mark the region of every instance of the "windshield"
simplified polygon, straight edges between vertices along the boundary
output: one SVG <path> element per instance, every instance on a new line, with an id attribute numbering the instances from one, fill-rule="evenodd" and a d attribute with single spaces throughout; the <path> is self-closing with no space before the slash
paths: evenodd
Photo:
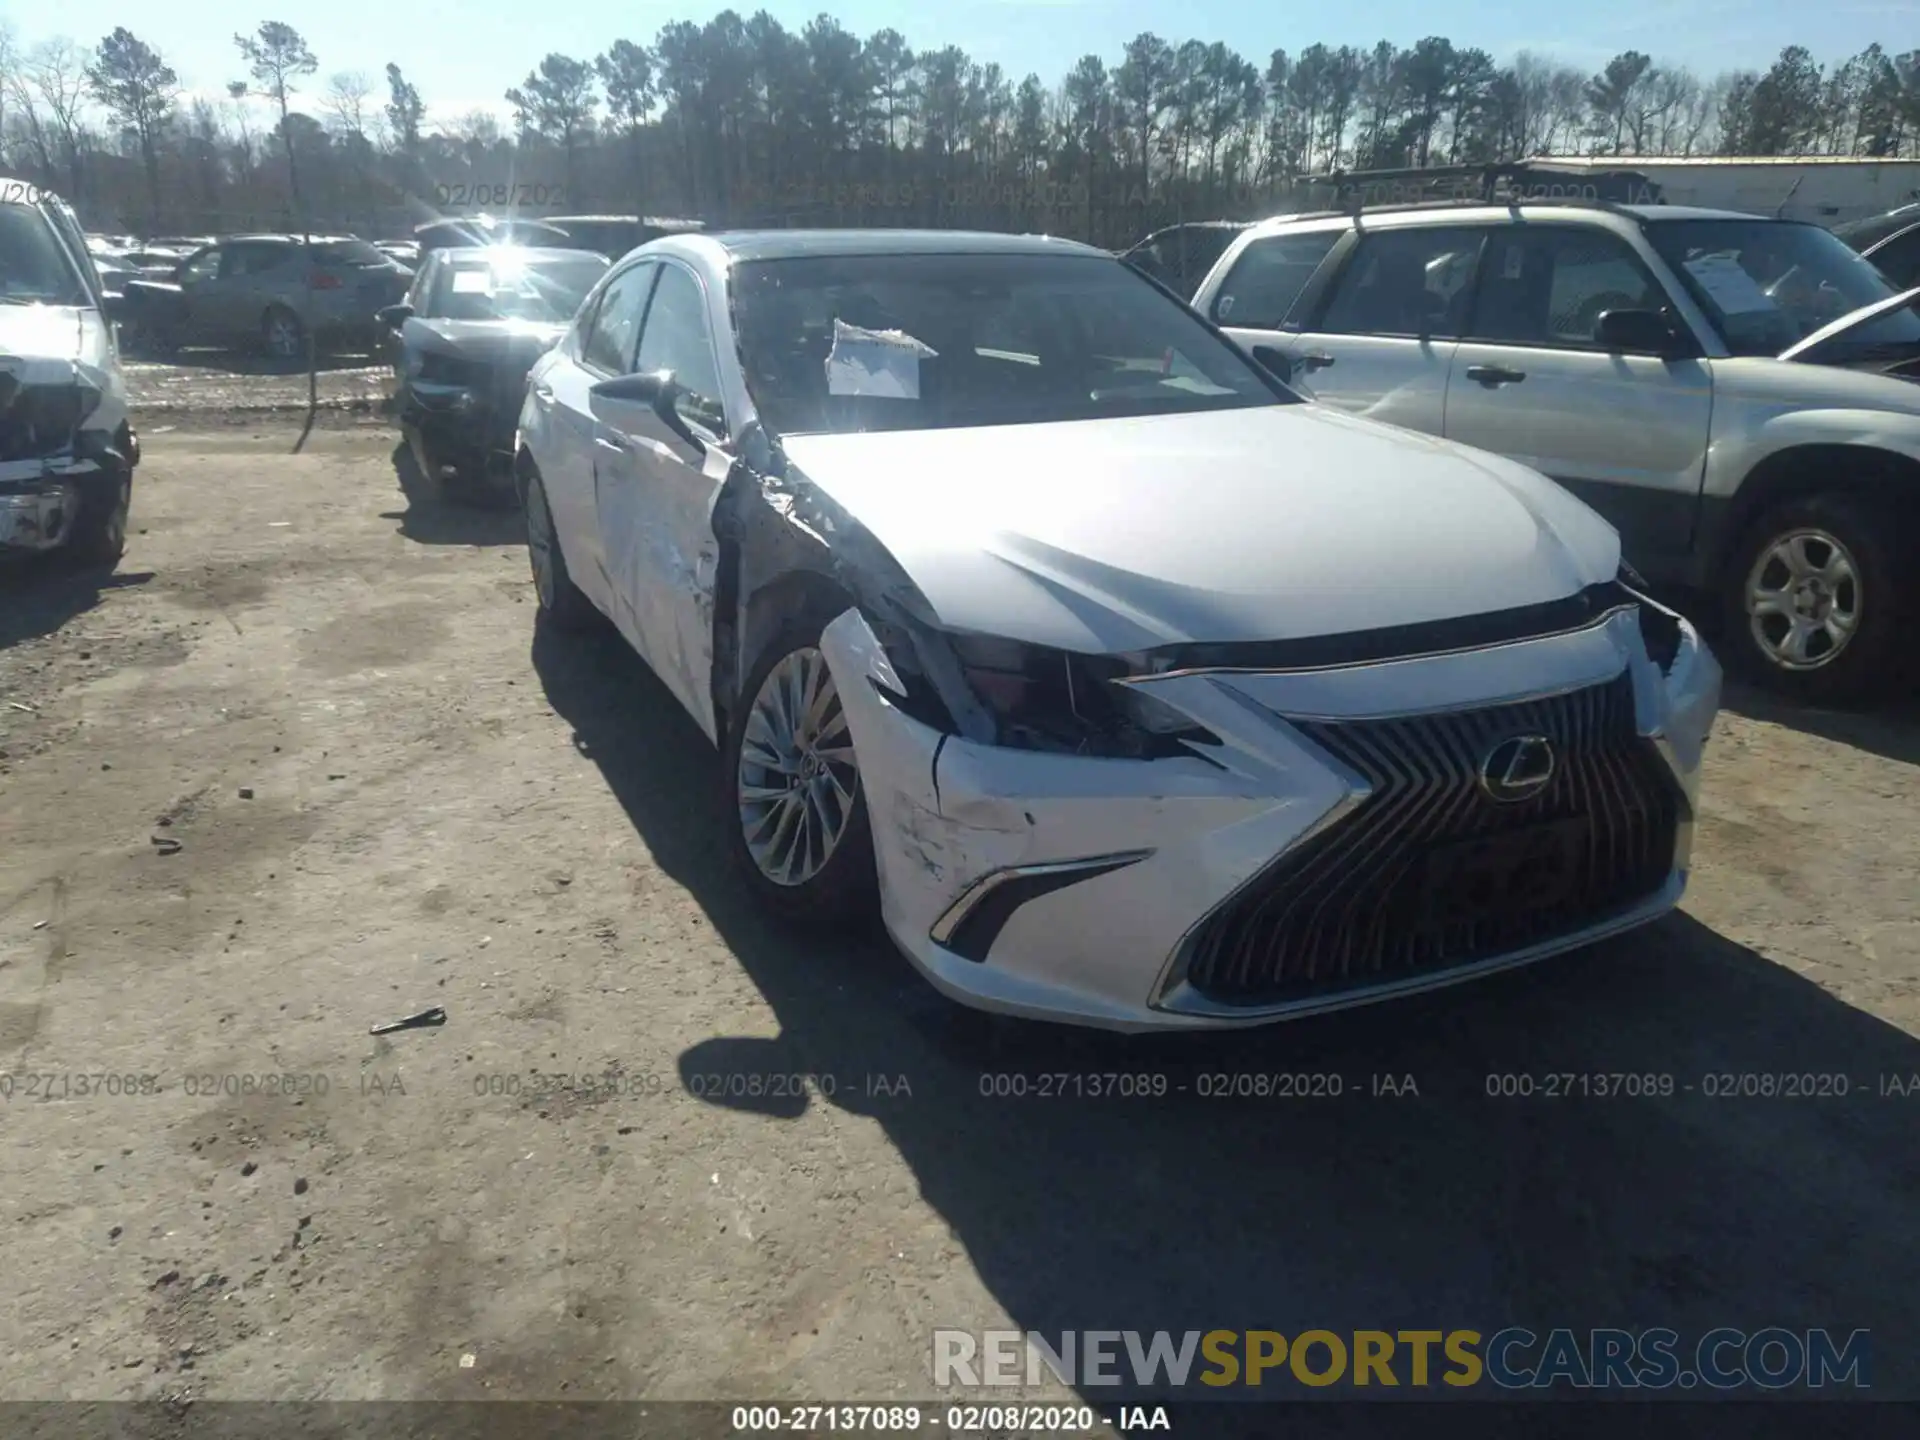
<path id="1" fill-rule="evenodd" d="M 866 255 L 798 258 L 744 264 L 736 270 L 733 298 L 747 383 L 764 422 L 777 433 L 951 428 L 1116 417 L 1290 403 L 1247 360 L 1188 311 L 1121 262 L 1088 257 L 1021 255 Z"/>
<path id="2" fill-rule="evenodd" d="M 49 221 L 38 208 L 21 203 L 0 203 L 0 303 L 20 304 L 43 303 L 62 305 L 82 305 L 90 303 L 82 282 Z"/>
<path id="3" fill-rule="evenodd" d="M 1751 219 L 1652 222 L 1645 227 L 1648 237 L 1715 322 L 1733 355 L 1772 357 L 1832 321 L 1896 293 L 1876 268 L 1831 233 L 1811 224 Z M 1845 347 L 1920 342 L 1920 318 L 1904 309 L 1847 335 Z"/>
<path id="4" fill-rule="evenodd" d="M 608 260 L 588 252 L 560 257 L 524 257 L 505 250 L 487 258 L 465 258 L 445 263 L 436 279 L 424 318 L 476 321 L 519 320 L 541 323 L 564 323 L 572 318 L 586 294 L 608 268 Z"/>

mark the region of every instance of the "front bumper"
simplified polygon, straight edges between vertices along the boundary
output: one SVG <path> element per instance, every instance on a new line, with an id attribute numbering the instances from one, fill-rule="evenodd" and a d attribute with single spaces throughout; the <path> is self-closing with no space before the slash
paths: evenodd
<path id="1" fill-rule="evenodd" d="M 121 472 L 90 458 L 61 457 L 0 461 L 0 552 L 23 554 L 54 550 L 68 543 L 84 510 L 92 504 L 107 503 Z"/>
<path id="2" fill-rule="evenodd" d="M 431 476 L 448 469 L 475 474 L 497 469 L 512 456 L 518 407 L 501 404 L 484 388 L 411 381 L 404 392 L 401 407 L 402 426 L 416 446 L 416 459 Z"/>
<path id="3" fill-rule="evenodd" d="M 984 1010 L 1126 1031 L 1244 1026 L 1326 1011 L 1446 985 L 1562 952 L 1650 921 L 1675 906 L 1685 888 L 1703 744 L 1719 707 L 1720 668 L 1690 626 L 1667 675 L 1649 659 L 1633 613 L 1621 611 L 1588 629 L 1475 651 L 1329 670 L 1280 673 L 1184 672 L 1141 682 L 1223 740 L 1201 755 L 1142 762 L 997 748 L 941 733 L 909 717 L 891 702 L 888 657 L 856 609 L 836 618 L 821 638 L 855 743 L 872 826 L 885 923 L 896 943 L 939 990 Z M 1581 917 L 1577 924 L 1462 962 L 1343 973 L 1330 983 L 1287 987 L 1251 999 L 1192 982 L 1197 941 L 1290 857 L 1363 812 L 1373 792 L 1367 779 L 1310 738 L 1316 727 L 1469 712 L 1597 692 L 1603 686 L 1626 706 L 1634 756 L 1671 796 L 1671 850 L 1661 849 L 1658 871 L 1625 902 Z"/>

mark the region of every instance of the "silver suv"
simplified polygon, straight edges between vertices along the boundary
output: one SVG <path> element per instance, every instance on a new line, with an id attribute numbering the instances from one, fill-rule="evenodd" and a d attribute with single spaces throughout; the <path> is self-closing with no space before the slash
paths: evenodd
<path id="1" fill-rule="evenodd" d="M 1272 218 L 1243 232 L 1202 282 L 1193 305 L 1303 392 L 1329 406 L 1500 453 L 1545 473 L 1591 504 L 1619 529 L 1628 560 L 1655 582 L 1708 592 L 1725 617 L 1723 652 L 1752 677 L 1812 699 L 1845 699 L 1881 687 L 1911 652 L 1920 599 L 1914 564 L 1920 482 L 1920 312 L 1842 241 L 1814 225 L 1682 207 L 1563 203 L 1417 206 L 1347 215 Z"/>

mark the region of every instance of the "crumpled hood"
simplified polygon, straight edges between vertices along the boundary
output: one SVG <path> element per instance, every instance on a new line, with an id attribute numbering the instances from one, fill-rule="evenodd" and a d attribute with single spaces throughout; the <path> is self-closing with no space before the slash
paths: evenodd
<path id="1" fill-rule="evenodd" d="M 76 362 L 98 366 L 100 353 L 105 344 L 105 328 L 100 316 L 90 308 L 36 304 L 24 305 L 0 304 L 0 358 L 36 366 L 50 362 L 58 366 Z M 45 383 L 58 377 L 51 373 L 47 375 L 20 376 L 24 383 Z"/>
<path id="2" fill-rule="evenodd" d="M 794 468 L 858 521 L 900 564 L 945 626 L 1086 652 L 1124 652 L 1173 643 L 1295 639 L 1484 613 L 1560 599 L 1616 575 L 1620 551 L 1616 532 L 1586 506 L 1536 473 L 1499 457 L 1304 403 L 1170 416 L 979 428 L 787 437 L 782 443 Z"/>
<path id="3" fill-rule="evenodd" d="M 495 362 L 511 357 L 530 365 L 564 336 L 565 324 L 544 324 L 521 321 L 467 321 L 413 317 L 406 321 L 406 335 L 421 346 L 480 362 Z"/>

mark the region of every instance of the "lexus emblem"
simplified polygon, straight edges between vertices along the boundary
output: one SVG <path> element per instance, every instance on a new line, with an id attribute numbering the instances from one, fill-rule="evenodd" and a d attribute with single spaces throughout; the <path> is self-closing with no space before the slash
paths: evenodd
<path id="1" fill-rule="evenodd" d="M 1483 791 L 1496 802 L 1507 803 L 1523 801 L 1536 795 L 1548 785 L 1555 771 L 1556 759 L 1551 742 L 1544 736 L 1526 735 L 1505 739 L 1488 751 L 1479 768 L 1479 783 Z"/>

